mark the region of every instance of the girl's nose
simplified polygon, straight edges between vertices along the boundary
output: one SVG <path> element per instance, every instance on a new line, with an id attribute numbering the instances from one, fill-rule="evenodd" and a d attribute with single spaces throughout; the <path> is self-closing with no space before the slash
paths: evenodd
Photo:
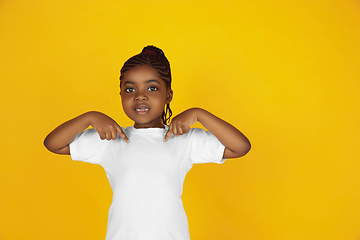
<path id="1" fill-rule="evenodd" d="M 135 100 L 140 101 L 147 100 L 146 94 L 145 96 L 144 94 L 139 92 L 136 96 L 135 99 Z"/>

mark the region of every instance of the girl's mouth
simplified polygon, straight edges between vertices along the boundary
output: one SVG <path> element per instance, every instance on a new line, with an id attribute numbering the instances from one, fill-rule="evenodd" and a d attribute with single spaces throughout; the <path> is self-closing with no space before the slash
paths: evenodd
<path id="1" fill-rule="evenodd" d="M 149 108 L 145 107 L 139 107 L 141 108 L 136 108 L 135 111 L 139 114 L 146 114 L 149 110 Z"/>

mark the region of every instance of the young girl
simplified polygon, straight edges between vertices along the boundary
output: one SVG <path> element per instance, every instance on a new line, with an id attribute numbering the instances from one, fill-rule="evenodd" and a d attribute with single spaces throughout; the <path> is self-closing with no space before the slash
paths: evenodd
<path id="1" fill-rule="evenodd" d="M 44 144 L 49 151 L 59 154 L 70 154 L 72 159 L 101 165 L 105 170 L 113 191 L 113 198 L 109 213 L 106 240 L 189 240 L 188 224 L 181 198 L 184 179 L 186 174 L 191 168 L 194 163 L 206 163 L 210 162 L 223 163 L 226 158 L 237 158 L 246 154 L 250 149 L 250 144 L 247 138 L 236 128 L 205 110 L 200 108 L 191 108 L 174 117 L 168 125 L 172 112 L 169 105 L 172 99 L 171 78 L 170 65 L 162 50 L 153 46 L 146 46 L 140 54 L 134 56 L 127 60 L 121 70 L 120 83 L 120 92 L 123 109 L 127 116 L 134 121 L 134 125 L 126 128 L 120 127 L 115 121 L 105 114 L 93 111 L 85 113 L 64 123 L 55 129 L 46 137 Z M 199 121 L 208 131 L 189 127 Z M 92 128 L 84 131 L 90 124 Z"/>

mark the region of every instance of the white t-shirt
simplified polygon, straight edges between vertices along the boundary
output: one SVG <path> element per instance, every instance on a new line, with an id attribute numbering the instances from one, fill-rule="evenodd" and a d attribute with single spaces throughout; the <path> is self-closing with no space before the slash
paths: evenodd
<path id="1" fill-rule="evenodd" d="M 72 159 L 101 165 L 105 170 L 113 192 L 113 198 L 109 213 L 106 240 L 190 240 L 187 219 L 183 206 L 181 198 L 185 176 L 194 163 L 222 163 L 226 160 L 222 158 L 225 148 L 215 136 L 209 132 L 198 128 L 193 128 L 187 133 L 178 137 L 171 135 L 167 142 L 162 141 L 168 129 L 165 125 L 165 129 L 157 128 L 136 129 L 132 126 L 123 130 L 131 142 L 127 143 L 119 136 L 116 140 L 101 140 L 98 134 L 94 129 L 90 129 L 78 135 L 70 145 L 70 150 Z"/>

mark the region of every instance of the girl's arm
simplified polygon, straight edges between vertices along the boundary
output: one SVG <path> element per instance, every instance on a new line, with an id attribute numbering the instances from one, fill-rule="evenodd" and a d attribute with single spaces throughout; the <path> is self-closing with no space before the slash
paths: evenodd
<path id="1" fill-rule="evenodd" d="M 130 142 L 120 127 L 113 119 L 108 116 L 104 114 L 99 112 L 92 111 L 83 114 L 68 121 L 62 124 L 49 133 L 45 139 L 44 142 L 45 147 L 50 151 L 59 154 L 65 154 L 70 155 L 70 150 L 69 145 L 75 138 L 79 134 L 84 131 L 87 127 L 91 125 L 99 134 L 101 139 L 113 140 L 117 138 L 117 132 L 126 142 Z"/>
<path id="2" fill-rule="evenodd" d="M 199 108 L 192 108 L 185 111 L 173 118 L 169 126 L 169 129 L 165 137 L 164 141 L 167 141 L 172 132 L 176 137 L 190 131 L 190 127 L 198 121 L 218 139 L 225 147 L 223 158 L 235 158 L 243 156 L 251 149 L 251 145 L 248 139 L 236 128 L 230 124 L 207 111 L 203 109 Z"/>

